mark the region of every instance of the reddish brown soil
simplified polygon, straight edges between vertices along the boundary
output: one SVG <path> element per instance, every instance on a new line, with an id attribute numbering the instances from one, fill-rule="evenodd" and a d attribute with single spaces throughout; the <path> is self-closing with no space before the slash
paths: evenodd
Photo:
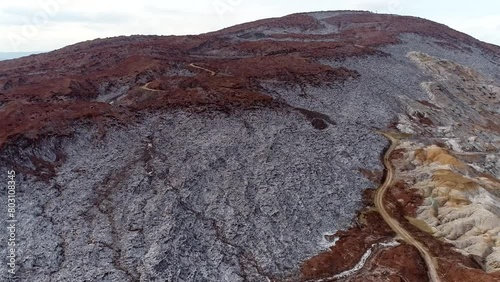
<path id="1" fill-rule="evenodd" d="M 347 280 L 350 281 L 362 282 L 369 281 L 376 282 L 383 281 L 392 281 L 396 282 L 403 281 L 427 281 L 428 279 L 425 263 L 421 258 L 417 249 L 410 245 L 406 244 L 395 247 L 381 250 L 375 254 L 364 269 L 352 277 Z"/>
<path id="2" fill-rule="evenodd" d="M 393 232 L 378 213 L 374 212 L 369 212 L 365 214 L 361 214 L 357 221 L 357 226 L 352 228 L 347 231 L 339 231 L 336 235 L 339 239 L 331 250 L 320 254 L 305 262 L 302 267 L 303 278 L 306 280 L 316 278 L 330 277 L 334 275 L 350 269 L 359 262 L 364 253 L 370 248 L 372 244 L 388 240 L 394 236 Z"/>
<path id="3" fill-rule="evenodd" d="M 359 171 L 368 179 L 375 184 L 377 184 L 377 185 L 381 183 L 383 178 L 383 172 L 381 171 L 373 171 L 367 170 L 363 168 L 360 168 Z"/>
<path id="4" fill-rule="evenodd" d="M 351 13 L 328 19 L 329 24 L 337 25 L 339 33 L 323 35 L 306 34 L 324 27 L 323 23 L 305 14 L 296 14 L 281 18 L 262 20 L 225 29 L 218 32 L 195 36 L 136 36 L 94 40 L 74 45 L 52 52 L 0 63 L 0 147 L 9 138 L 29 132 L 33 133 L 51 126 L 55 128 L 64 127 L 67 122 L 93 117 L 108 117 L 100 120 L 133 117 L 136 111 L 151 108 L 193 107 L 229 111 L 234 108 L 273 107 L 278 106 L 268 94 L 263 92 L 259 84 L 262 80 L 277 82 L 290 86 L 319 85 L 329 85 L 356 78 L 360 75 L 355 71 L 342 68 L 332 68 L 319 63 L 318 59 L 340 59 L 353 56 L 387 56 L 375 48 L 379 46 L 398 43 L 398 34 L 409 32 L 417 33 L 438 39 L 450 46 L 457 46 L 458 41 L 500 54 L 499 49 L 441 25 L 420 19 L 365 13 Z M 111 105 L 107 101 L 97 102 L 99 91 L 107 93 L 122 87 L 130 88 L 125 94 Z M 324 129 L 327 125 L 324 120 L 311 118 L 311 124 L 318 129 Z M 190 67 L 191 62 L 216 72 L 217 76 L 211 76 L 208 72 Z M 140 88 L 147 83 L 153 81 L 149 88 L 163 91 L 150 91 Z M 274 34 L 266 35 L 258 30 L 274 30 Z M 259 40 L 245 40 L 255 35 Z M 430 123 L 427 119 L 422 119 L 422 123 Z"/>
<path id="5" fill-rule="evenodd" d="M 468 35 L 451 29 L 444 25 L 436 23 L 430 24 L 428 20 L 414 17 L 403 17 L 391 15 L 384 15 L 369 13 L 371 14 L 355 14 L 339 15 L 326 21 L 332 24 L 339 26 L 345 26 L 344 29 L 349 29 L 353 26 L 358 27 L 366 27 L 367 29 L 380 30 L 382 36 L 373 36 L 371 40 L 378 38 L 379 41 L 368 45 L 380 44 L 384 45 L 398 40 L 397 35 L 404 33 L 413 33 L 441 40 L 443 45 L 455 49 L 461 49 L 460 45 L 465 44 L 482 48 L 488 51 L 500 55 L 498 47 L 493 45 L 481 42 Z"/>
<path id="6" fill-rule="evenodd" d="M 0 113 L 0 141 L 0 145 L 10 137 L 18 136 L 22 134 L 26 135 L 26 137 L 35 138 L 40 134 L 50 133 L 57 134 L 63 134 L 67 133 L 67 126 L 71 120 L 84 119 L 89 119 L 99 123 L 113 120 L 118 121 L 124 121 L 129 120 L 125 114 L 119 110 L 111 110 L 111 107 L 107 104 L 92 102 L 70 103 L 72 102 L 60 102 L 55 105 L 54 103 L 22 103 L 16 104 L 12 103 L 8 104 Z"/>
<path id="7" fill-rule="evenodd" d="M 395 198 L 399 205 L 399 209 L 402 209 L 404 215 L 412 217 L 416 217 L 416 212 L 423 202 L 424 198 L 420 194 L 416 193 L 418 191 L 413 190 L 405 183 L 401 181 L 397 181 L 390 189 L 390 197 Z"/>
<path id="8" fill-rule="evenodd" d="M 393 150 L 393 151 L 390 156 L 390 158 L 391 160 L 400 159 L 404 157 L 405 150 L 406 149 L 401 148 L 397 149 Z"/>
<path id="9" fill-rule="evenodd" d="M 305 262 L 302 266 L 302 280 L 307 281 L 312 279 L 327 278 L 331 278 L 340 273 L 350 269 L 359 262 L 364 253 L 374 244 L 392 240 L 395 235 L 377 212 L 368 211 L 359 215 L 356 226 L 346 231 L 340 231 L 335 235 L 340 238 L 332 249 L 318 255 Z M 342 279 L 338 281 L 427 281 L 427 276 L 426 267 L 417 250 L 412 246 L 403 243 L 403 244 L 396 247 L 384 248 L 377 246 L 372 249 L 373 252 L 363 269 L 351 276 Z M 371 197 L 368 192 L 366 198 Z"/>
<path id="10" fill-rule="evenodd" d="M 411 120 L 425 126 L 434 126 L 434 122 L 423 114 L 419 112 L 418 112 L 413 116 L 408 116 L 410 120 Z"/>
<path id="11" fill-rule="evenodd" d="M 316 29 L 322 26 L 321 22 L 310 16 L 303 14 L 293 14 L 284 17 L 278 18 L 273 18 L 260 20 L 249 23 L 242 24 L 231 27 L 212 33 L 213 34 L 222 35 L 230 33 L 234 33 L 244 31 L 249 31 L 253 29 L 261 27 L 272 28 L 282 28 L 286 29 L 293 28 L 297 28 L 303 31 Z"/>
<path id="12" fill-rule="evenodd" d="M 266 40 L 243 42 L 234 46 L 235 49 L 241 52 L 252 54 L 258 54 L 262 56 L 268 56 L 292 54 L 298 55 L 309 58 L 317 58 L 321 59 L 326 58 L 335 58 L 340 59 L 348 57 L 370 55 L 388 56 L 386 54 L 373 48 L 371 48 L 364 46 L 355 46 L 354 43 L 338 42 L 327 42 L 323 41 L 309 42 L 285 41 L 275 41 L 270 39 Z"/>

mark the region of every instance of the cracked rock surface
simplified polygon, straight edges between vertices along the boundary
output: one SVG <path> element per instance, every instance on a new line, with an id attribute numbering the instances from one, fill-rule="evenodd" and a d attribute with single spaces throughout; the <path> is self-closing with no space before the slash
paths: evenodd
<path id="1" fill-rule="evenodd" d="M 365 129 L 336 128 L 320 131 L 313 128 L 300 114 L 268 111 L 243 112 L 228 118 L 221 115 L 188 115 L 183 112 L 175 111 L 161 115 L 149 115 L 136 125 L 112 129 L 101 140 L 93 127 L 78 128 L 76 134 L 69 138 L 50 138 L 35 147 L 7 147 L 2 158 L 10 160 L 19 171 L 31 166 L 33 157 L 43 159 L 47 166 L 53 164 L 55 152 L 64 155 L 65 161 L 49 180 L 21 174 L 20 214 L 24 225 L 20 231 L 27 244 L 22 246 L 24 260 L 20 273 L 37 277 L 38 281 L 60 281 L 76 275 L 86 281 L 261 281 L 265 278 L 293 273 L 301 261 L 321 250 L 319 243 L 323 233 L 348 227 L 353 213 L 358 209 L 361 192 L 369 183 L 361 176 L 350 172 L 363 165 L 378 168 L 378 152 L 385 144 L 384 140 Z M 358 159 L 357 154 L 364 150 L 365 159 Z M 358 140 L 346 147 L 348 140 Z"/>

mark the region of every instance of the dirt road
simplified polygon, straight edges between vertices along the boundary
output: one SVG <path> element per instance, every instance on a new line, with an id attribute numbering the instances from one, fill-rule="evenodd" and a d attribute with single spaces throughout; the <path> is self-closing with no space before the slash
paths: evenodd
<path id="1" fill-rule="evenodd" d="M 384 165 L 387 170 L 387 175 L 384 183 L 378 188 L 375 198 L 375 205 L 381 215 L 386 222 L 403 240 L 417 248 L 424 259 L 427 266 L 430 281 L 435 282 L 439 282 L 440 280 L 436 270 L 437 263 L 423 244 L 413 238 L 411 234 L 401 226 L 397 220 L 390 216 L 384 205 L 384 198 L 388 188 L 392 185 L 394 178 L 394 168 L 390 160 L 390 156 L 393 151 L 398 145 L 398 140 L 389 134 L 385 133 L 381 133 L 391 141 L 391 145 L 384 156 Z"/>
<path id="2" fill-rule="evenodd" d="M 211 70 L 198 66 L 193 63 L 192 64 L 188 65 L 194 68 L 200 69 L 208 72 L 212 75 L 210 76 L 215 76 L 217 73 Z"/>
<path id="3" fill-rule="evenodd" d="M 150 82 L 148 83 L 143 86 L 141 86 L 141 90 L 142 89 L 154 92 L 161 92 L 162 90 L 153 89 L 149 88 L 149 85 L 153 82 Z"/>

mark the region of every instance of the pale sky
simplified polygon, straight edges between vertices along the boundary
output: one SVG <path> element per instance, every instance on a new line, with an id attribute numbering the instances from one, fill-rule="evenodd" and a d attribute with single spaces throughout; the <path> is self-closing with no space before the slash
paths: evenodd
<path id="1" fill-rule="evenodd" d="M 33 0 L 11 1 L 3 0 L 0 4 L 0 52 L 48 51 L 86 40 L 122 35 L 143 34 L 171 35 L 196 34 L 212 31 L 237 24 L 264 18 L 283 16 L 291 13 L 326 10 L 367 10 L 375 12 L 417 16 L 443 23 L 453 28 L 471 35 L 483 41 L 500 45 L 500 1 L 492 0 L 461 1 L 435 0 L 319 0 L 315 1 L 293 0 L 184 0 L 180 1 L 140 0 L 130 1 L 118 0 Z"/>

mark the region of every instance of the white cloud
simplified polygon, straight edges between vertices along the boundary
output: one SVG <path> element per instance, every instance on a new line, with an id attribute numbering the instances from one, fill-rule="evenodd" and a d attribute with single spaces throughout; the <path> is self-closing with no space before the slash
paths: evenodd
<path id="1" fill-rule="evenodd" d="M 364 10 L 376 11 L 381 12 L 389 12 L 400 5 L 400 1 L 396 0 L 359 0 L 355 1 L 351 1 L 351 4 L 354 5 L 355 9 Z"/>
<path id="2" fill-rule="evenodd" d="M 459 18 L 448 18 L 441 21 L 452 28 L 471 35 L 483 41 L 500 45 L 500 24 L 500 15 L 498 16 L 486 16 L 474 18 L 469 18 L 465 19 Z"/>

